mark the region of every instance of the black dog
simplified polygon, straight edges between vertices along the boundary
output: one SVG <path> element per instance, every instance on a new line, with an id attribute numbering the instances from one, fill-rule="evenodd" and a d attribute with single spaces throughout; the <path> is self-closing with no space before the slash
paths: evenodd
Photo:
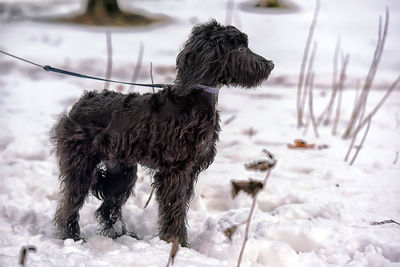
<path id="1" fill-rule="evenodd" d="M 101 227 L 101 233 L 112 238 L 116 238 L 125 234 L 135 235 L 127 232 L 122 218 L 121 207 L 127 200 L 131 193 L 137 178 L 137 163 L 155 170 L 154 183 L 159 212 L 159 237 L 165 240 L 170 236 L 177 238 L 183 246 L 187 246 L 186 214 L 198 175 L 212 163 L 216 153 L 215 147 L 220 129 L 218 112 L 216 108 L 218 90 L 223 85 L 241 86 L 248 88 L 257 86 L 266 79 L 274 66 L 272 62 L 252 52 L 248 47 L 247 36 L 232 26 L 223 26 L 214 21 L 194 27 L 190 37 L 177 57 L 177 77 L 175 84 L 167 86 L 158 93 L 141 95 L 132 93 L 127 95 L 109 91 L 85 93 L 73 107 L 68 115 L 63 115 L 55 127 L 52 137 L 58 159 L 62 189 L 62 197 L 59 203 L 54 220 L 61 238 L 80 239 L 79 212 L 89 191 L 104 202 L 95 212 Z"/>

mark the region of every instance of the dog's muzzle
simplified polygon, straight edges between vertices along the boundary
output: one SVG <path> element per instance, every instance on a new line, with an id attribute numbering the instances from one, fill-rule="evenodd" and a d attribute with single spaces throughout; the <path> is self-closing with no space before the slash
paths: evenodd
<path id="1" fill-rule="evenodd" d="M 270 60 L 266 60 L 266 64 L 269 71 L 270 72 L 273 70 L 274 66 L 273 62 Z"/>

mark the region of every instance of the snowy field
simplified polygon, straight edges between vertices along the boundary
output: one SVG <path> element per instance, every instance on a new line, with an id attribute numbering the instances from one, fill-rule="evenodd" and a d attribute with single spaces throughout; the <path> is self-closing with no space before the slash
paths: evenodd
<path id="1" fill-rule="evenodd" d="M 247 218 L 252 199 L 243 193 L 233 200 L 231 196 L 230 180 L 263 179 L 265 174 L 250 172 L 243 167 L 245 163 L 264 158 L 262 148 L 271 151 L 279 161 L 270 176 L 266 189 L 259 194 L 242 266 L 300 267 L 315 266 L 389 267 L 400 266 L 400 224 L 371 225 L 371 223 L 392 219 L 400 223 L 400 162 L 397 158 L 400 150 L 400 90 L 396 89 L 373 119 L 365 144 L 354 164 L 350 166 L 344 160 L 350 141 L 331 134 L 331 128 L 320 127 L 320 137 L 315 139 L 311 127 L 306 134 L 296 128 L 296 83 L 307 33 L 313 12 L 315 1 L 294 1 L 298 7 L 295 12 L 279 13 L 258 11 L 248 7 L 248 0 L 236 0 L 231 21 L 249 35 L 249 45 L 252 50 L 275 62 L 276 66 L 269 80 L 256 90 L 223 88 L 219 97 L 222 130 L 216 159 L 209 169 L 200 175 L 188 215 L 190 248 L 179 249 L 174 266 L 236 266 L 246 226 L 241 225 L 230 241 L 222 232 L 230 226 L 243 223 Z M 154 199 L 143 209 L 151 189 L 148 171 L 141 169 L 134 193 L 123 209 L 125 220 L 129 229 L 134 229 L 144 240 L 138 241 L 127 236 L 113 240 L 98 235 L 94 211 L 101 203 L 93 197 L 89 198 L 81 212 L 80 226 L 87 243 L 58 240 L 52 220 L 59 195 L 58 170 L 49 141 L 49 132 L 61 112 L 68 111 L 84 90 L 103 89 L 104 83 L 47 73 L 35 67 L 0 54 L 0 266 L 17 266 L 20 248 L 26 245 L 34 245 L 38 252 L 29 254 L 26 266 L 166 266 L 171 246 L 157 237 L 157 207 Z M 213 18 L 225 23 L 227 1 L 209 0 L 138 0 L 121 2 L 124 8 L 133 7 L 171 17 L 168 24 L 136 29 L 95 28 L 24 21 L 0 21 L 0 48 L 39 63 L 104 77 L 107 59 L 105 31 L 111 31 L 113 43 L 113 79 L 130 80 L 141 42 L 144 48 L 143 66 L 138 81 L 150 83 L 149 66 L 153 62 L 155 83 L 173 82 L 175 57 L 194 24 Z M 378 17 L 384 14 L 386 5 L 390 8 L 390 28 L 380 67 L 368 102 L 367 113 L 374 107 L 400 72 L 400 1 L 393 0 L 322 1 L 321 12 L 315 35 L 318 46 L 315 65 L 316 75 L 314 97 L 315 111 L 319 115 L 329 99 L 333 56 L 336 40 L 340 36 L 343 50 L 351 56 L 348 71 L 348 86 L 344 92 L 339 130 L 343 132 L 353 107 L 356 81 L 364 79 L 371 61 L 377 39 Z M 31 1 L 45 6 L 57 2 L 51 12 L 58 13 L 79 8 L 79 1 Z M 328 149 L 292 150 L 286 146 L 298 137 L 319 145 L 327 145 Z M 113 84 L 110 89 L 126 92 L 144 90 Z M 18 2 L 2 0 L 1 4 Z"/>

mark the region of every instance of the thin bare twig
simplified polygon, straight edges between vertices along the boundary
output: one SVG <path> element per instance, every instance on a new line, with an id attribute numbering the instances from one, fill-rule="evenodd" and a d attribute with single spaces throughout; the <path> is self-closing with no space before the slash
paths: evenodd
<path id="1" fill-rule="evenodd" d="M 364 126 L 368 121 L 372 119 L 373 115 L 374 116 L 384 103 L 391 93 L 397 86 L 400 81 L 400 74 L 395 81 L 392 84 L 380 101 L 369 114 L 365 117 L 363 121 L 359 123 L 358 127 L 354 130 L 354 134 L 357 134 Z"/>
<path id="2" fill-rule="evenodd" d="M 347 162 L 351 152 L 354 146 L 356 139 L 356 135 L 353 135 L 353 137 L 350 144 L 344 159 L 345 162 Z"/>
<path id="3" fill-rule="evenodd" d="M 369 131 L 371 123 L 371 120 L 369 120 L 367 126 L 366 130 L 365 131 L 362 139 L 358 147 L 357 148 L 355 153 L 351 161 L 350 162 L 350 167 L 354 163 L 361 149 L 362 148 L 365 141 L 367 135 Z M 356 135 L 355 136 L 356 138 Z"/>
<path id="4" fill-rule="evenodd" d="M 357 104 L 358 100 L 361 95 L 360 88 L 361 90 L 361 83 L 360 79 L 357 79 L 356 85 L 355 96 L 354 100 L 353 107 L 351 114 L 353 113 Z"/>
<path id="5" fill-rule="evenodd" d="M 380 225 L 392 223 L 399 225 L 400 225 L 400 223 L 399 223 L 395 221 L 390 219 L 391 220 L 386 220 L 379 222 L 372 222 L 371 225 Z"/>
<path id="6" fill-rule="evenodd" d="M 340 119 L 341 107 L 343 92 L 343 88 L 339 89 L 338 90 L 338 99 L 337 103 L 336 110 L 335 118 L 333 123 L 332 134 L 333 135 L 335 136 L 337 134 L 337 130 Z"/>
<path id="7" fill-rule="evenodd" d="M 26 265 L 26 263 L 29 251 L 30 252 L 37 252 L 37 248 L 35 246 L 29 245 L 27 246 L 25 246 L 21 247 L 19 258 L 19 265 L 24 266 Z"/>
<path id="8" fill-rule="evenodd" d="M 249 215 L 247 221 L 245 232 L 245 234 L 241 250 L 239 256 L 237 267 L 241 267 L 240 266 L 242 259 L 245 247 L 248 239 L 248 235 L 251 221 L 255 207 L 256 203 L 256 197 L 253 197 L 252 205 L 251 206 Z"/>
<path id="9" fill-rule="evenodd" d="M 258 191 L 253 197 L 253 199 L 249 214 L 247 221 L 245 230 L 245 234 L 243 242 L 239 255 L 238 264 L 237 262 L 237 267 L 240 267 L 246 244 L 248 240 L 248 236 L 251 222 L 253 215 L 256 203 Z M 263 184 L 266 184 L 267 181 L 271 172 L 271 170 L 270 168 L 267 172 L 265 179 Z"/>
<path id="10" fill-rule="evenodd" d="M 251 220 L 253 216 L 254 211 L 258 193 L 262 190 L 254 190 L 252 195 L 253 199 L 246 225 L 245 234 L 241 250 L 239 256 L 237 267 L 241 267 L 240 266 L 245 248 L 248 238 L 249 231 Z M 262 151 L 266 154 L 267 158 L 267 165 L 270 167 L 265 171 L 267 171 L 266 175 L 264 179 L 262 188 L 265 188 L 267 182 L 270 175 L 272 168 L 276 167 L 276 162 L 277 162 L 273 154 L 268 151 L 265 149 Z"/>
<path id="11" fill-rule="evenodd" d="M 338 123 L 340 119 L 340 115 L 342 98 L 343 91 L 346 78 L 346 71 L 349 60 L 349 55 L 348 53 L 343 61 L 343 63 L 340 75 L 339 82 L 336 89 L 339 93 L 337 105 L 336 110 L 336 115 L 334 121 L 332 132 L 333 135 L 336 135 L 337 131 Z"/>
<path id="12" fill-rule="evenodd" d="M 319 138 L 319 134 L 318 131 L 315 117 L 313 109 L 313 96 L 314 78 L 315 74 L 314 71 L 311 75 L 309 90 L 309 112 L 311 123 L 313 127 L 314 133 L 317 138 Z"/>
<path id="13" fill-rule="evenodd" d="M 152 198 L 155 188 L 153 185 L 148 199 L 145 204 L 144 209 L 147 207 L 149 203 Z"/>
<path id="14" fill-rule="evenodd" d="M 152 70 L 152 62 L 150 62 L 150 75 L 152 84 L 153 86 L 154 84 L 154 82 Z M 155 90 L 154 85 L 152 88 L 153 93 L 155 93 Z"/>
<path id="15" fill-rule="evenodd" d="M 108 31 L 106 33 L 107 55 L 107 64 L 106 75 L 106 79 L 111 79 L 112 69 L 112 53 L 113 55 L 112 48 L 112 38 L 111 33 L 112 32 Z M 104 87 L 105 89 L 109 89 L 110 82 L 108 81 L 106 81 Z"/>
<path id="16" fill-rule="evenodd" d="M 139 76 L 142 64 L 144 52 L 144 47 L 143 42 L 140 42 L 139 50 L 138 55 L 138 57 L 136 63 L 135 69 L 132 76 L 131 81 L 133 83 L 135 83 L 137 80 Z M 131 91 L 134 87 L 134 85 L 130 85 L 129 91 L 130 89 Z"/>
<path id="17" fill-rule="evenodd" d="M 360 80 L 357 80 L 356 90 L 355 94 L 356 93 L 353 106 L 352 114 L 353 114 L 357 105 L 358 101 L 358 100 L 361 96 L 361 93 L 363 92 L 358 93 L 359 90 L 360 92 Z M 346 154 L 344 160 L 346 163 L 354 146 L 355 142 L 355 137 L 353 134 L 353 137 Z"/>
<path id="18" fill-rule="evenodd" d="M 313 37 L 314 31 L 317 23 L 319 11 L 320 9 L 320 1 L 316 0 L 316 6 L 315 6 L 313 18 L 310 26 L 306 43 L 303 54 L 302 62 L 300 67 L 300 71 L 298 84 L 297 91 L 297 126 L 298 128 L 303 126 L 303 117 L 304 109 L 302 109 L 302 102 L 303 104 L 302 96 L 302 92 L 304 80 L 305 71 L 308 58 L 309 51 Z"/>
<path id="19" fill-rule="evenodd" d="M 301 109 L 303 113 L 305 111 L 305 108 L 307 97 L 309 94 L 309 90 L 312 88 L 310 87 L 313 71 L 313 66 L 318 44 L 317 42 L 314 42 L 313 47 L 308 63 L 306 75 L 303 92 L 301 105 L 300 109 Z M 305 114 L 301 115 L 303 116 Z"/>
<path id="20" fill-rule="evenodd" d="M 324 124 L 327 125 L 329 124 L 330 117 L 334 101 L 336 97 L 337 89 L 337 73 L 339 57 L 340 47 L 340 38 L 338 38 L 336 43 L 334 56 L 333 65 L 332 87 L 332 92 L 327 106 L 321 114 L 317 121 L 317 123 L 318 127 L 324 120 Z"/>
<path id="21" fill-rule="evenodd" d="M 397 162 L 399 157 L 399 151 L 396 151 L 395 156 L 395 160 L 394 158 L 393 164 L 394 166 Z"/>

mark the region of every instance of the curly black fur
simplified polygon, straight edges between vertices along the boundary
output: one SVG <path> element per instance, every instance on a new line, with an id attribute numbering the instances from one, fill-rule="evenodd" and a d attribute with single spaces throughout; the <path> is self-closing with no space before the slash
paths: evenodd
<path id="1" fill-rule="evenodd" d="M 178 237 L 182 245 L 187 245 L 186 214 L 198 175 L 212 163 L 216 153 L 215 147 L 220 129 L 218 112 L 216 108 L 217 96 L 198 88 L 199 84 L 218 87 L 225 85 L 242 86 L 247 88 L 256 86 L 266 79 L 273 67 L 273 63 L 252 52 L 248 47 L 247 36 L 232 26 L 223 26 L 214 21 L 194 27 L 190 37 L 177 57 L 177 79 L 175 84 L 167 87 L 157 93 L 141 95 L 133 93 L 127 95 L 105 90 L 101 92 L 86 92 L 73 107 L 69 114 L 62 115 L 54 129 L 52 137 L 59 164 L 62 197 L 59 203 L 54 220 L 61 238 L 80 239 L 79 212 L 89 191 L 104 202 L 95 213 L 101 228 L 101 233 L 112 238 L 116 238 L 127 233 L 122 217 L 121 208 L 131 194 L 137 178 L 137 163 L 155 170 L 154 183 L 159 210 L 159 234 L 162 239 L 172 235 Z"/>

